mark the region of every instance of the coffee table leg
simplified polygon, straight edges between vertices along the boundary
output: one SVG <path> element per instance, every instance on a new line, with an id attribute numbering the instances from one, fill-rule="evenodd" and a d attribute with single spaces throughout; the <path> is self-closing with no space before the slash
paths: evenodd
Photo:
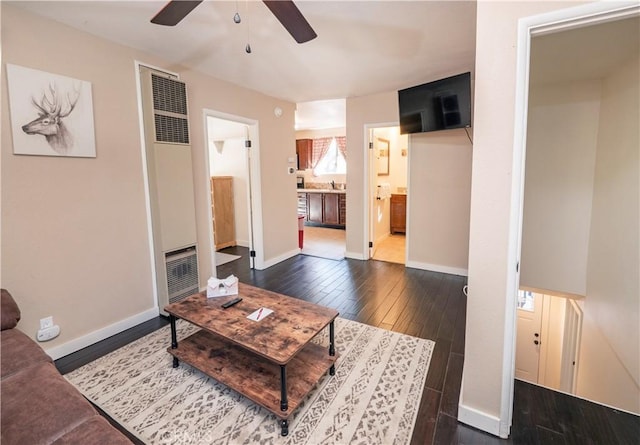
<path id="1" fill-rule="evenodd" d="M 329 326 L 329 355 L 331 356 L 335 356 L 334 331 L 334 321 L 331 321 L 330 325 Z M 329 371 L 331 376 L 335 375 L 335 366 L 333 363 Z"/>
<path id="2" fill-rule="evenodd" d="M 287 436 L 288 434 L 288 420 L 286 419 L 282 419 L 281 422 L 281 435 L 283 436 Z"/>
<path id="3" fill-rule="evenodd" d="M 170 314 L 169 316 L 170 320 L 171 330 L 171 345 L 172 349 L 177 349 L 178 345 L 177 339 L 176 324 L 176 318 L 174 315 Z M 174 355 L 173 360 L 173 367 L 176 368 L 179 366 L 179 361 Z"/>
<path id="4" fill-rule="evenodd" d="M 280 365 L 281 373 L 281 411 L 287 411 L 288 409 L 287 389 L 286 384 L 286 365 Z"/>

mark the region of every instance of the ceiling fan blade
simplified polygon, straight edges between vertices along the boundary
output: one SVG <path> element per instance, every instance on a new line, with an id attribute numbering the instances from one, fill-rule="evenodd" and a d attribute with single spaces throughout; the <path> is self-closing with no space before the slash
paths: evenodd
<path id="1" fill-rule="evenodd" d="M 172 0 L 164 6 L 151 20 L 151 23 L 168 26 L 174 26 L 178 23 L 204 0 Z"/>
<path id="2" fill-rule="evenodd" d="M 298 43 L 304 43 L 317 37 L 317 35 L 295 4 L 290 0 L 263 0 L 264 3 Z"/>

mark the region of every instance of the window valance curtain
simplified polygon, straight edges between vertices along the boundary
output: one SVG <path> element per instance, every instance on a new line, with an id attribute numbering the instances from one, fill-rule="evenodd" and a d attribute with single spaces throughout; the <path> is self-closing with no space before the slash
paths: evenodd
<path id="1" fill-rule="evenodd" d="M 346 138 L 345 136 L 338 136 L 340 137 L 335 137 L 338 149 L 340 153 L 341 153 L 345 160 L 347 159 L 347 155 Z"/>
<path id="2" fill-rule="evenodd" d="M 311 167 L 315 170 L 320 160 L 326 155 L 329 150 L 331 141 L 334 138 L 327 137 L 325 138 L 314 138 L 312 144 L 312 148 Z"/>

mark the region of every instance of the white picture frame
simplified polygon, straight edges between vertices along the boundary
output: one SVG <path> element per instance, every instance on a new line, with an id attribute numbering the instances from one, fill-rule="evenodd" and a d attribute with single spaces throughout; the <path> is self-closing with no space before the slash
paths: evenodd
<path id="1" fill-rule="evenodd" d="M 96 158 L 96 150 L 91 82 L 15 65 L 7 64 L 7 71 L 9 102 L 14 155 L 29 155 Z"/>

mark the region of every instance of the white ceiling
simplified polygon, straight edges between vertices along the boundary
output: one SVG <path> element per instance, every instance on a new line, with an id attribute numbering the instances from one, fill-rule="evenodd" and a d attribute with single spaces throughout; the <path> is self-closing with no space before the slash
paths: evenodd
<path id="1" fill-rule="evenodd" d="M 28 1 L 16 2 L 22 8 L 116 42 L 154 54 L 172 63 L 181 64 L 210 75 L 269 95 L 296 103 L 319 100 L 343 98 L 396 90 L 460 72 L 472 71 L 475 61 L 475 1 L 313 1 L 297 0 L 296 4 L 318 35 L 317 39 L 298 45 L 261 1 L 204 1 L 174 28 L 151 24 L 149 20 L 165 5 L 166 1 Z M 241 25 L 232 22 L 237 7 L 242 19 Z M 244 52 L 248 40 L 253 53 Z"/>
<path id="2" fill-rule="evenodd" d="M 298 45 L 260 0 L 216 1 L 206 0 L 175 27 L 154 26 L 149 21 L 167 2 L 153 0 L 137 1 L 21 1 L 13 3 L 27 10 L 110 40 L 159 56 L 171 63 L 180 64 L 229 82 L 298 104 L 296 129 L 336 128 L 344 126 L 344 98 L 397 90 L 454 74 L 473 70 L 475 63 L 475 35 L 476 1 L 318 1 L 296 0 L 296 4 L 318 35 L 317 39 Z M 531 83 L 602 77 L 638 50 L 640 27 L 636 18 L 536 37 L 532 43 Z M 237 7 L 242 19 L 241 25 L 232 21 Z M 246 42 L 251 44 L 252 54 L 245 53 Z"/>

